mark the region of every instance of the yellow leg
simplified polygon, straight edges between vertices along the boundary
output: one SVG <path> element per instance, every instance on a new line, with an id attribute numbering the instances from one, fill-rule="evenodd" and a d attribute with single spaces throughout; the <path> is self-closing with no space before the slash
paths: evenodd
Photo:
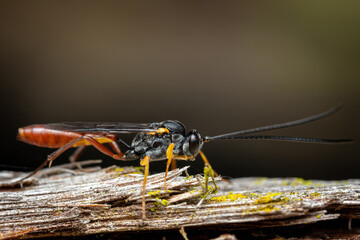
<path id="1" fill-rule="evenodd" d="M 209 194 L 216 193 L 218 190 L 218 185 L 217 187 L 214 175 L 214 172 L 210 165 L 206 163 L 204 169 L 204 174 L 205 184 L 204 182 L 205 188 L 204 186 L 205 191 L 211 193 Z M 213 189 L 209 188 L 208 183 L 208 181 L 209 177 L 210 177 L 214 185 L 215 189 Z"/>
<path id="2" fill-rule="evenodd" d="M 149 162 L 150 158 L 149 156 L 145 156 L 141 161 L 140 165 L 143 166 L 145 166 L 144 178 L 143 183 L 143 192 L 142 209 L 142 218 L 145 219 L 146 219 L 145 208 L 145 197 L 146 187 L 147 177 L 149 173 Z"/>
<path id="3" fill-rule="evenodd" d="M 210 164 L 205 155 L 202 151 L 199 151 L 199 152 L 201 156 L 203 161 L 204 161 L 206 167 L 207 164 L 211 169 L 211 170 L 216 177 L 220 176 L 219 175 L 215 170 L 214 171 Z M 230 183 L 230 181 L 226 179 L 222 178 L 222 182 L 223 181 Z"/>
<path id="4" fill-rule="evenodd" d="M 202 151 L 199 151 L 201 157 L 205 164 L 206 165 L 210 166 L 210 167 L 212 170 L 212 171 L 217 178 L 219 175 L 215 170 L 213 170 L 209 162 L 205 155 Z"/>
<path id="5" fill-rule="evenodd" d="M 164 186 L 166 192 L 167 190 L 166 180 L 169 167 L 172 162 L 173 152 L 174 147 L 174 143 L 172 143 L 168 146 L 166 154 L 168 159 L 166 169 L 164 181 Z"/>

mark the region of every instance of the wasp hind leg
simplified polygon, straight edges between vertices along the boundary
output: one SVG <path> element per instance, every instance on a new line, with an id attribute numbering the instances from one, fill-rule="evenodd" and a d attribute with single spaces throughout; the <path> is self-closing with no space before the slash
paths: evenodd
<path id="1" fill-rule="evenodd" d="M 53 161 L 60 155 L 68 149 L 72 147 L 77 143 L 82 140 L 85 139 L 89 142 L 96 148 L 100 151 L 107 155 L 116 159 L 121 160 L 123 155 L 121 152 L 117 152 L 115 149 L 116 153 L 116 155 L 103 145 L 97 141 L 93 138 L 88 136 L 82 136 L 66 144 L 54 152 L 50 154 L 47 158 L 38 168 L 28 175 L 13 183 L 13 185 L 20 184 L 26 179 L 30 177 L 35 175 L 37 173 L 49 163 L 49 167 L 51 167 Z M 80 149 L 75 151 L 75 153 L 71 156 L 73 161 L 75 162 L 82 151 L 84 146 L 79 146 Z"/>
<path id="2" fill-rule="evenodd" d="M 79 146 L 73 153 L 69 158 L 70 162 L 73 163 L 77 162 L 77 161 L 84 151 L 86 147 L 85 145 L 83 146 Z"/>
<path id="3" fill-rule="evenodd" d="M 123 154 L 120 150 L 120 149 L 114 141 L 110 142 L 111 145 L 110 145 L 114 150 L 116 152 L 115 154 L 109 149 L 105 146 L 100 143 L 95 139 L 89 136 L 84 136 L 84 140 L 85 139 L 92 145 L 97 149 L 104 154 L 109 156 L 117 160 L 123 160 Z M 117 147 L 113 147 L 115 143 Z"/>
<path id="4" fill-rule="evenodd" d="M 71 154 L 73 155 L 70 155 L 69 159 L 70 163 L 75 163 L 77 167 L 79 170 L 83 170 L 82 166 L 79 164 L 77 162 L 80 157 L 84 151 L 86 147 L 86 145 L 82 145 L 84 146 L 80 146 Z"/>
<path id="5" fill-rule="evenodd" d="M 122 156 L 123 154 L 117 142 L 113 141 L 109 143 L 110 147 L 112 148 L 115 153 Z"/>
<path id="6" fill-rule="evenodd" d="M 65 151 L 70 148 L 78 142 L 84 138 L 82 137 L 80 137 L 66 144 L 48 156 L 46 160 L 35 170 L 31 173 L 17 181 L 12 184 L 14 185 L 21 184 L 24 180 L 30 177 L 35 175 L 37 173 L 49 163 L 49 166 L 50 168 L 53 161 L 54 160 Z"/>

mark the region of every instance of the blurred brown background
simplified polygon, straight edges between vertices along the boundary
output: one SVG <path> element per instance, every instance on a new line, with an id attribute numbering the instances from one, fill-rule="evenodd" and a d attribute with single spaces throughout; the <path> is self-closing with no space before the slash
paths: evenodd
<path id="1" fill-rule="evenodd" d="M 212 135 L 297 119 L 324 111 L 340 103 L 346 105 L 342 111 L 326 119 L 311 124 L 277 131 L 271 134 L 311 137 L 359 139 L 360 19 L 360 1 L 354 1 L 191 1 L 4 1 L 0 1 L 0 78 L 1 136 L 0 140 L 1 168 L 7 169 L 11 166 L 36 168 L 51 150 L 30 146 L 15 140 L 18 127 L 38 123 L 70 121 L 96 121 L 151 122 L 172 119 L 180 120 L 190 129 L 194 128 L 204 135 Z M 208 143 L 203 149 L 216 170 L 224 175 L 233 177 L 248 176 L 291 176 L 328 179 L 359 178 L 359 144 L 345 145 L 327 145 L 250 141 Z M 119 163 L 95 151 L 89 151 L 84 158 L 104 158 L 107 165 Z M 193 172 L 201 172 L 202 164 L 199 158 L 191 167 Z M 152 164 L 151 170 L 156 172 L 164 169 L 165 162 Z M 67 162 L 69 151 L 55 163 Z"/>

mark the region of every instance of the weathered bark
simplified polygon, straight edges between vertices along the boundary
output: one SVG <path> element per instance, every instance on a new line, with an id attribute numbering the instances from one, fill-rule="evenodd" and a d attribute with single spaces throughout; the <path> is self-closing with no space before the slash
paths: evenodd
<path id="1" fill-rule="evenodd" d="M 307 225 L 322 221 L 327 221 L 340 218 L 355 219 L 360 218 L 360 180 L 336 181 L 306 181 L 294 178 L 281 179 L 249 178 L 234 179 L 229 182 L 219 182 L 219 192 L 215 195 L 208 196 L 202 201 L 203 194 L 199 178 L 180 176 L 187 168 L 177 169 L 168 173 L 167 180 L 168 193 L 164 191 L 164 173 L 151 175 L 148 179 L 147 192 L 146 220 L 142 220 L 141 205 L 143 176 L 138 168 L 130 167 L 120 168 L 115 166 L 103 169 L 91 168 L 76 170 L 64 170 L 73 167 L 77 164 L 68 164 L 60 167 L 47 169 L 40 173 L 49 175 L 38 180 L 34 178 L 29 179 L 22 188 L 10 188 L 8 182 L 15 177 L 19 177 L 20 173 L 0 172 L 0 188 L 0 239 L 69 236 L 84 236 L 93 234 L 141 232 L 179 230 L 182 226 L 187 231 L 205 229 L 248 229 L 274 227 L 282 227 L 306 224 Z M 357 232 L 352 231 L 351 236 L 360 237 Z M 90 162 L 82 162 L 83 166 Z"/>

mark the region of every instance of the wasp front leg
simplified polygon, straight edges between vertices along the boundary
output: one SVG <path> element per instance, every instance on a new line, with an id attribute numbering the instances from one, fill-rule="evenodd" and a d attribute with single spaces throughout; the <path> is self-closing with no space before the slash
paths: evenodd
<path id="1" fill-rule="evenodd" d="M 204 153 L 201 151 L 199 151 L 199 153 L 205 165 L 205 166 L 209 166 L 210 167 L 212 172 L 213 172 L 216 177 L 220 176 L 219 175 L 216 171 L 212 169 L 211 165 L 208 160 Z"/>
<path id="2" fill-rule="evenodd" d="M 215 172 L 209 164 L 205 164 L 204 169 L 204 185 L 205 191 L 209 192 L 209 194 L 216 193 L 218 191 L 218 187 L 215 180 Z M 208 181 L 210 177 L 214 185 L 214 189 L 211 189 L 208 184 Z"/>

